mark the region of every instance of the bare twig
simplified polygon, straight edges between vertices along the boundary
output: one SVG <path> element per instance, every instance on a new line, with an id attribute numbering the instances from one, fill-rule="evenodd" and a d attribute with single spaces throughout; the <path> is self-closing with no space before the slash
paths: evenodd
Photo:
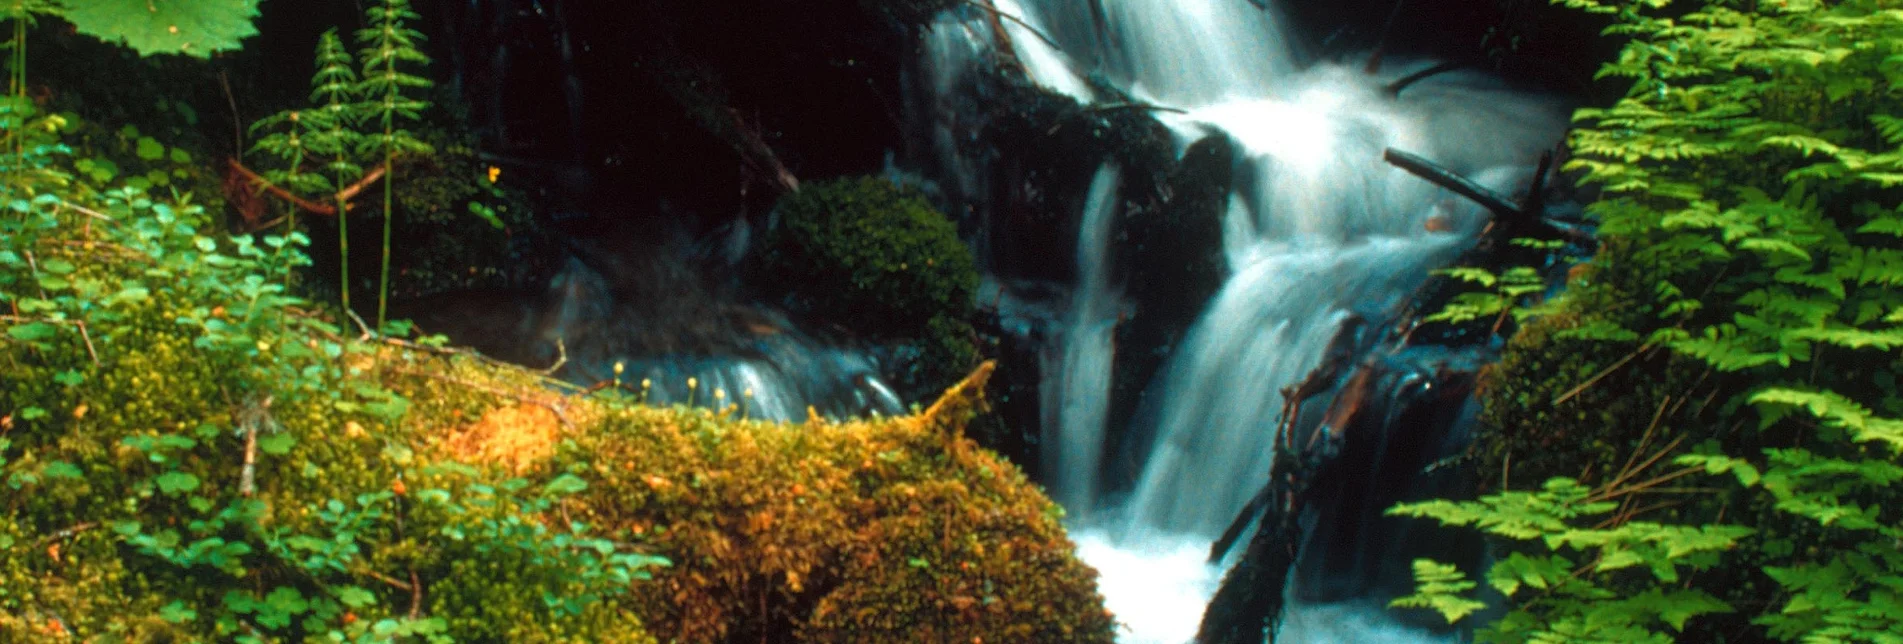
<path id="1" fill-rule="evenodd" d="M 1379 70 L 1385 53 L 1386 42 L 1399 18 L 1407 0 L 1396 0 L 1395 5 L 1388 16 L 1373 52 L 1364 67 L 1364 73 L 1373 74 Z"/>
<path id="2" fill-rule="evenodd" d="M 1129 109 L 1180 114 L 1188 114 L 1187 110 L 1179 108 L 1158 105 L 1150 103 L 1134 101 L 1111 103 L 1090 106 L 1087 111 L 1096 112 L 1103 112 Z"/>
<path id="3" fill-rule="evenodd" d="M 352 310 L 347 309 L 346 313 L 350 319 L 354 321 L 361 331 L 362 335 L 359 340 L 367 340 L 377 336 L 362 318 Z"/>
<path id="4" fill-rule="evenodd" d="M 85 322 L 83 321 L 75 321 L 75 325 L 80 333 L 83 342 L 87 350 L 90 359 L 94 366 L 98 366 L 100 362 L 97 352 L 91 339 Z"/>
<path id="5" fill-rule="evenodd" d="M 1388 84 L 1384 90 L 1392 97 L 1397 96 L 1406 88 L 1420 81 L 1433 76 L 1465 67 L 1468 64 L 1461 62 L 1447 61 L 1410 74 Z"/>
<path id="6" fill-rule="evenodd" d="M 250 497 L 255 494 L 255 470 L 257 439 L 257 427 L 255 423 L 246 423 L 246 437 L 243 464 L 239 489 L 241 496 Z"/>
<path id="7" fill-rule="evenodd" d="M 43 547 L 57 541 L 61 541 L 72 538 L 82 533 L 99 527 L 99 522 L 84 522 L 56 531 L 41 538 L 37 543 L 37 547 Z"/>
<path id="8" fill-rule="evenodd" d="M 354 572 L 372 578 L 399 589 L 415 593 L 414 585 L 366 568 L 360 568 Z"/>
<path id="9" fill-rule="evenodd" d="M 1062 48 L 1051 38 L 1019 17 L 1003 12 L 992 5 L 989 1 L 965 0 L 966 4 L 977 8 L 990 14 L 993 18 L 1006 20 L 1015 23 L 1054 49 Z M 1006 38 L 1001 29 L 999 35 Z"/>
<path id="10" fill-rule="evenodd" d="M 560 337 L 556 337 L 556 347 L 558 350 L 558 356 L 556 361 L 552 366 L 540 371 L 541 375 L 546 376 L 551 376 L 565 365 L 568 360 L 566 352 L 564 339 Z"/>
<path id="11" fill-rule="evenodd" d="M 234 135 L 234 155 L 241 157 L 245 151 L 243 136 L 242 120 L 235 100 L 235 96 L 231 88 L 226 71 L 220 69 L 219 76 L 220 84 L 231 112 Z"/>
<path id="12" fill-rule="evenodd" d="M 1642 452 L 1648 447 L 1654 431 L 1658 426 L 1673 398 L 1668 395 L 1662 400 L 1651 421 L 1642 434 L 1641 440 L 1629 455 L 1627 460 L 1615 476 L 1615 481 L 1628 477 L 1632 466 Z"/>
<path id="13" fill-rule="evenodd" d="M 60 206 L 90 217 L 111 223 L 117 223 L 117 220 L 110 216 L 88 208 L 74 204 L 69 201 L 61 200 Z"/>
<path id="14" fill-rule="evenodd" d="M 1562 404 L 1571 399 L 1636 358 L 1650 349 L 1652 345 L 1648 344 L 1641 346 L 1637 349 L 1555 399 L 1553 403 L 1556 406 Z"/>

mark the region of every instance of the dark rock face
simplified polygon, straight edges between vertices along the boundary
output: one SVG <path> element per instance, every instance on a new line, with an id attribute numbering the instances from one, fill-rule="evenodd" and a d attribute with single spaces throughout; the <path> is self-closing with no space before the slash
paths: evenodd
<path id="1" fill-rule="evenodd" d="M 1221 221 L 1233 183 L 1234 146 L 1226 137 L 1212 136 L 1192 144 L 1155 187 L 1157 200 L 1126 210 L 1117 230 L 1116 266 L 1126 285 L 1127 319 L 1116 328 L 1118 352 L 1113 375 L 1109 418 L 1122 420 L 1121 431 L 1111 431 L 1105 452 L 1111 460 L 1105 483 L 1112 492 L 1129 486 L 1140 473 L 1155 423 L 1130 421 L 1144 416 L 1146 393 L 1171 351 L 1194 324 L 1208 301 L 1221 287 L 1227 272 L 1222 255 Z"/>

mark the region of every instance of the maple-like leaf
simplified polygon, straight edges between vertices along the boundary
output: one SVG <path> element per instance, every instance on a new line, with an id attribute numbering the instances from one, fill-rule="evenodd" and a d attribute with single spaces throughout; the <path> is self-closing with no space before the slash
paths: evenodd
<path id="1" fill-rule="evenodd" d="M 258 0 L 66 0 L 56 13 L 72 23 L 79 31 L 108 42 L 124 44 L 142 55 L 169 53 L 205 58 L 218 51 L 239 49 L 242 39 L 258 33 L 253 21 L 258 15 Z"/>

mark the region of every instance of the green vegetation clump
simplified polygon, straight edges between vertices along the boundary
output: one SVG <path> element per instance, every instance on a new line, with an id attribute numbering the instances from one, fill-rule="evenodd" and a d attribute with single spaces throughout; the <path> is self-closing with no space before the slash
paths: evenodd
<path id="1" fill-rule="evenodd" d="M 790 303 L 797 312 L 838 323 L 861 337 L 880 341 L 919 340 L 923 356 L 916 362 L 928 373 L 915 380 L 942 387 L 975 364 L 978 356 L 969 322 L 979 279 L 971 253 L 960 240 L 952 223 L 916 192 L 879 178 L 864 177 L 812 183 L 782 200 L 777 210 L 778 224 L 769 231 L 758 274 L 769 289 L 790 295 Z"/>
<path id="2" fill-rule="evenodd" d="M 1476 450 L 1491 493 L 1475 501 L 1406 504 L 1393 511 L 1483 530 L 1499 545 L 1497 561 L 1479 582 L 1448 566 L 1417 561 L 1418 592 L 1396 604 L 1435 608 L 1455 622 L 1486 607 L 1471 592 L 1482 582 L 1508 598 L 1504 610 L 1478 633 L 1480 641 L 1892 641 L 1903 628 L 1903 486 L 1903 400 L 1895 374 L 1903 365 L 1903 220 L 1896 205 L 1903 167 L 1903 23 L 1889 3 L 1872 1 L 1760 3 L 1743 9 L 1719 1 L 1666 17 L 1662 1 L 1565 0 L 1565 4 L 1617 19 L 1610 31 L 1631 41 L 1601 75 L 1631 79 L 1631 93 L 1610 107 L 1580 111 L 1569 166 L 1605 193 L 1591 208 L 1605 244 L 1561 297 L 1513 311 L 1529 320 L 1487 381 L 1485 422 Z"/>
<path id="3" fill-rule="evenodd" d="M 538 376 L 421 340 L 383 339 L 331 321 L 286 287 L 288 273 L 307 263 L 304 237 L 207 235 L 208 216 L 194 204 L 124 187 L 102 193 L 77 189 L 52 127 L 13 131 L 33 139 L 23 166 L 10 166 L 0 232 L 0 486 L 0 642 L 53 639 L 157 641 L 386 641 L 633 642 L 769 636 L 814 641 L 972 640 L 1109 642 L 1113 633 L 1091 570 L 1075 559 L 1052 504 L 1014 467 L 963 438 L 988 369 L 922 415 L 872 423 L 771 425 L 704 410 L 645 408 L 619 398 L 587 397 Z"/>

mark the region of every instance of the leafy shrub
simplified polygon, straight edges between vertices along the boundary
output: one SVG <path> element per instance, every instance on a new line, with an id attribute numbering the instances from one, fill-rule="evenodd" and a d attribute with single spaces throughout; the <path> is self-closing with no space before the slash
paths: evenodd
<path id="1" fill-rule="evenodd" d="M 1503 617 L 1480 634 L 1487 641 L 1685 640 L 1893 641 L 1903 628 L 1903 557 L 1894 546 L 1902 538 L 1903 406 L 1895 376 L 1903 343 L 1903 222 L 1893 204 L 1903 177 L 1903 128 L 1893 116 L 1903 105 L 1903 21 L 1889 3 L 1872 1 L 1760 3 L 1743 10 L 1719 1 L 1671 18 L 1655 14 L 1665 1 L 1564 0 L 1568 5 L 1618 18 L 1611 31 L 1632 41 L 1601 74 L 1633 79 L 1632 93 L 1611 107 L 1580 111 L 1571 166 L 1606 193 L 1592 208 L 1608 243 L 1565 296 L 1522 313 L 1544 315 L 1517 338 L 1486 402 L 1496 442 L 1481 449 L 1501 488 L 1476 502 L 1411 504 L 1394 511 L 1479 528 L 1510 542 L 1485 581 L 1511 600 Z M 1476 608 L 1460 572 L 1423 562 L 1420 593 L 1402 602 L 1439 608 L 1453 621 Z M 1539 440 L 1586 456 L 1572 460 L 1537 452 Z M 1538 492 L 1507 491 L 1511 480 L 1548 480 Z"/>
<path id="2" fill-rule="evenodd" d="M 85 192 L 32 192 L 34 186 L 62 186 L 63 162 L 49 144 L 26 156 L 25 181 L 9 182 L 0 231 L 0 371 L 0 483 L 8 487 L 0 510 L 0 640 L 54 637 L 250 641 L 315 638 L 356 641 L 495 637 L 493 623 L 519 634 L 580 632 L 579 641 L 640 630 L 633 616 L 579 622 L 599 600 L 620 594 L 662 559 L 587 534 L 585 526 L 540 518 L 586 484 L 557 472 L 540 483 L 416 454 L 424 438 L 393 375 L 424 358 L 341 338 L 336 328 L 304 311 L 311 305 L 285 291 L 284 274 L 304 262 L 301 236 L 221 239 L 201 234 L 205 213 L 187 202 L 158 200 L 126 187 L 91 200 Z M 482 594 L 446 592 L 456 571 L 485 562 L 515 562 Z M 465 602 L 505 612 L 509 621 L 475 624 L 447 619 Z"/>

